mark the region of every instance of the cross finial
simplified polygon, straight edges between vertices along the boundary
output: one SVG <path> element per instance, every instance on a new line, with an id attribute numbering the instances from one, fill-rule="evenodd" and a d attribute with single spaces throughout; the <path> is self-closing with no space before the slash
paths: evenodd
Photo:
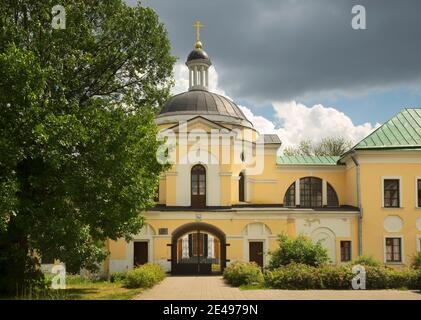
<path id="1" fill-rule="evenodd" d="M 204 27 L 202 23 L 198 20 L 193 24 L 194 29 L 195 27 L 196 29 L 196 48 L 201 48 L 202 46 L 201 42 L 200 41 L 200 29 Z"/>

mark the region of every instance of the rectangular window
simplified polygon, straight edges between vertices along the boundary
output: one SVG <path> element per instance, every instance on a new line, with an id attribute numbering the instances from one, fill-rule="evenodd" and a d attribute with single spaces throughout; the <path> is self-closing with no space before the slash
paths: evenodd
<path id="1" fill-rule="evenodd" d="M 421 179 L 417 179 L 417 205 L 420 209 L 421 207 Z"/>
<path id="2" fill-rule="evenodd" d="M 401 238 L 386 238 L 386 262 L 402 262 L 402 251 L 401 253 L 402 247 L 401 242 Z"/>
<path id="3" fill-rule="evenodd" d="M 384 179 L 384 207 L 400 207 L 400 183 L 399 179 Z"/>
<path id="4" fill-rule="evenodd" d="M 341 262 L 346 262 L 351 261 L 351 241 L 342 241 L 340 242 L 341 254 Z"/>
<path id="5" fill-rule="evenodd" d="M 309 208 L 322 207 L 322 180 L 318 178 L 313 177 L 300 178 L 300 206 L 304 208 Z"/>
<path id="6" fill-rule="evenodd" d="M 158 234 L 161 235 L 168 235 L 168 228 L 159 228 L 158 230 Z"/>

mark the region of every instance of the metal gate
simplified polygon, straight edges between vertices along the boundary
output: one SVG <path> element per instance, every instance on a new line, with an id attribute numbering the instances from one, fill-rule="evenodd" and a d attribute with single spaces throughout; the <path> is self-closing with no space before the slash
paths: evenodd
<path id="1" fill-rule="evenodd" d="M 220 230 L 213 226 L 205 223 L 191 223 L 178 228 L 173 234 L 171 246 L 171 256 L 172 274 L 182 274 L 186 275 L 193 274 L 217 274 L 222 272 L 226 264 L 226 247 L 225 236 Z"/>

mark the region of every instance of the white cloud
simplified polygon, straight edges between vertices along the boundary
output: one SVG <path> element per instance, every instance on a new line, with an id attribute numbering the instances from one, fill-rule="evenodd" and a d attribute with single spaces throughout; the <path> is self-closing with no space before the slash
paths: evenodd
<path id="1" fill-rule="evenodd" d="M 249 108 L 244 106 L 239 106 L 245 115 L 253 124 L 256 130 L 260 133 L 273 133 L 278 134 L 282 141 L 282 147 L 290 146 L 294 146 L 304 139 L 311 139 L 314 141 L 320 141 L 323 137 L 339 136 L 343 137 L 355 143 L 362 139 L 380 125 L 377 122 L 375 126 L 368 122 L 361 125 L 356 125 L 352 122 L 351 118 L 344 113 L 330 107 L 326 107 L 320 104 L 309 107 L 295 101 L 288 102 L 273 102 L 274 115 L 274 119 L 279 121 L 283 124 L 279 127 L 272 121 L 262 116 L 256 115 Z M 172 90 L 173 94 L 181 93 L 188 90 L 188 68 L 183 64 L 177 63 L 174 70 L 175 85 Z M 212 65 L 209 70 L 209 91 L 217 93 L 226 96 L 225 91 L 218 86 L 218 74 Z"/>
<path id="2" fill-rule="evenodd" d="M 308 107 L 294 101 L 284 103 L 274 101 L 273 106 L 275 114 L 275 118 L 282 122 L 282 126 L 278 127 L 271 121 L 261 116 L 254 115 L 249 108 L 242 106 L 240 107 L 247 117 L 253 124 L 260 133 L 273 133 L 278 134 L 283 143 L 283 149 L 287 146 L 294 146 L 304 139 L 311 139 L 314 141 L 319 141 L 323 138 L 327 137 L 338 136 L 343 137 L 355 143 L 362 139 L 380 125 L 377 122 L 375 126 L 368 122 L 361 125 L 354 125 L 349 116 L 331 107 L 325 107 L 319 104 L 312 107 Z"/>

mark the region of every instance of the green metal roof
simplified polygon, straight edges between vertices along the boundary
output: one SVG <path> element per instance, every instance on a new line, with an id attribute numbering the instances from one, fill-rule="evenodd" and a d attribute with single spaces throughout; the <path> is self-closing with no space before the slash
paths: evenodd
<path id="1" fill-rule="evenodd" d="M 421 108 L 406 108 L 400 112 L 354 146 L 351 150 L 374 149 L 394 149 L 417 148 L 421 147 Z"/>
<path id="2" fill-rule="evenodd" d="M 290 165 L 337 165 L 337 163 L 340 158 L 339 156 L 310 156 L 299 155 L 295 156 L 281 156 L 277 158 L 277 164 Z"/>

